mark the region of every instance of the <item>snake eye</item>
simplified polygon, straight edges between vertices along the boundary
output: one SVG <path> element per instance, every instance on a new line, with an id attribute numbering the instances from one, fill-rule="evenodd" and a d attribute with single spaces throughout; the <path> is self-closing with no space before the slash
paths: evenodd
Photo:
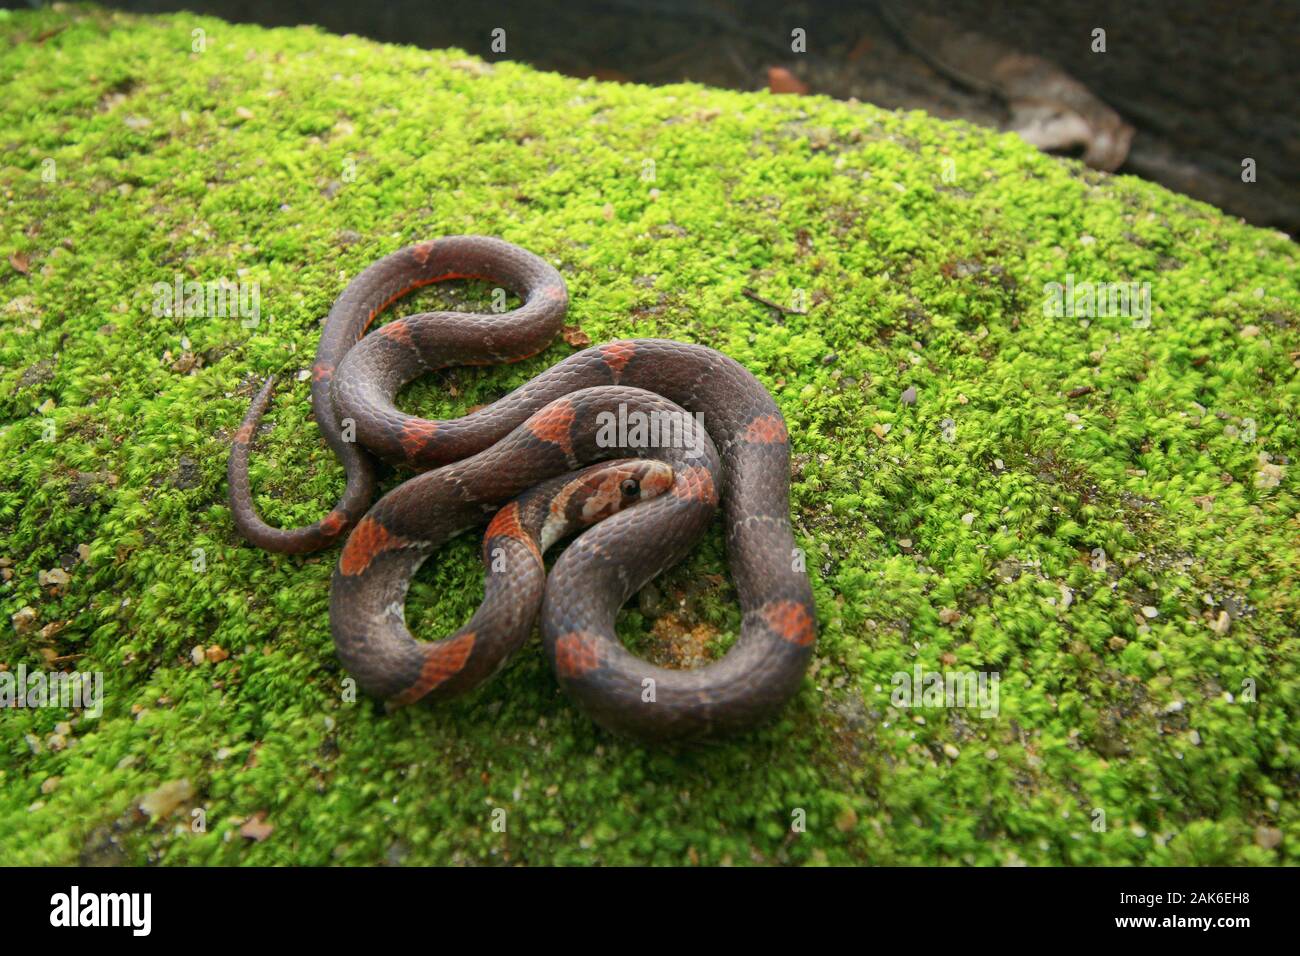
<path id="1" fill-rule="evenodd" d="M 635 479 L 628 478 L 622 481 L 620 488 L 622 495 L 627 498 L 634 498 L 639 496 L 640 490 L 640 483 Z"/>

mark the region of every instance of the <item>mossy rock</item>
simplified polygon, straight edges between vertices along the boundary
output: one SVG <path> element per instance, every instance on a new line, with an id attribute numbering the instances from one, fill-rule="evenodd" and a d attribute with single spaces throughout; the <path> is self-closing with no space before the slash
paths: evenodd
<path id="1" fill-rule="evenodd" d="M 1098 174 L 979 128 L 833 100 L 580 81 L 452 51 L 424 51 L 301 29 L 266 30 L 186 15 L 142 17 L 71 7 L 0 14 L 0 249 L 0 556 L 7 559 L 0 658 L 9 668 L 102 671 L 107 699 L 98 719 L 60 709 L 7 709 L 0 718 L 0 843 L 6 863 L 332 863 L 1284 863 L 1298 858 L 1300 526 L 1297 522 L 1300 273 L 1294 244 L 1143 181 Z M 264 554 L 236 537 L 224 499 L 227 442 L 260 378 L 275 371 L 283 381 L 254 454 L 253 482 L 269 520 L 286 525 L 313 521 L 337 498 L 343 476 L 310 420 L 305 371 L 330 301 L 366 263 L 411 241 L 456 233 L 498 234 L 554 261 L 570 285 L 572 322 L 593 341 L 652 335 L 711 344 L 749 366 L 783 406 L 794 443 L 792 510 L 818 598 L 821 639 L 805 688 L 777 722 L 734 741 L 671 752 L 613 739 L 570 706 L 534 644 L 489 685 L 462 702 L 396 713 L 346 699 L 326 620 L 332 552 L 304 559 Z M 620 623 L 631 645 L 658 659 L 720 652 L 739 624 L 717 532 Z M 465 620 L 481 591 L 475 541 L 465 537 L 421 574 L 411 610 L 416 632 L 434 636 Z M 563 340 L 520 366 L 434 375 L 403 394 L 405 408 L 444 417 L 494 399 L 573 351 Z M 893 676 L 923 670 L 998 672 L 999 709 L 892 706 Z M 261 318 L 157 316 L 157 290 L 178 280 L 256 284 Z M 1095 309 L 1058 315 L 1050 284 L 1133 283 L 1149 292 L 1149 311 Z M 487 289 L 465 284 L 424 292 L 406 307 L 486 307 Z"/>

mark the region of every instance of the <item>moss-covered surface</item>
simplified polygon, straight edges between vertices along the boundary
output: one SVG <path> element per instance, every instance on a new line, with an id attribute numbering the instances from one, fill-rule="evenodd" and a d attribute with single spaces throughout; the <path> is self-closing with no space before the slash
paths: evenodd
<path id="1" fill-rule="evenodd" d="M 583 83 L 517 66 L 294 30 L 268 31 L 184 15 L 144 19 L 77 8 L 0 14 L 0 330 L 0 557 L 7 558 L 0 659 L 8 667 L 103 671 L 107 701 L 98 720 L 56 709 L 11 709 L 0 715 L 0 856 L 5 862 L 328 863 L 1280 863 L 1300 859 L 1297 482 L 1300 273 L 1292 244 L 1153 186 L 1044 157 L 1011 137 L 830 100 Z M 571 321 L 595 341 L 646 334 L 714 344 L 754 370 L 786 410 L 796 454 L 792 508 L 816 588 L 822 636 L 806 687 L 778 722 L 739 740 L 673 753 L 614 740 L 569 706 L 533 645 L 490 685 L 460 703 L 387 715 L 369 701 L 344 701 L 325 614 L 332 552 L 306 559 L 267 555 L 239 541 L 224 503 L 227 441 L 261 375 L 287 372 L 253 459 L 261 506 L 276 523 L 308 522 L 336 498 L 343 476 L 310 421 L 305 370 L 328 304 L 363 265 L 409 241 L 459 232 L 501 235 L 553 260 L 570 283 Z M 634 647 L 662 661 L 719 651 L 739 623 L 717 533 L 621 623 Z M 466 617 L 480 592 L 474 540 L 464 538 L 422 573 L 411 609 L 417 632 L 435 636 Z M 434 375 L 403 396 L 405 407 L 443 417 L 495 398 L 573 351 L 563 342 L 522 366 Z M 923 668 L 1001 674 L 999 716 L 955 708 L 893 709 L 891 675 Z M 264 323 L 247 330 L 237 317 L 156 318 L 154 285 L 177 278 L 258 283 Z M 1151 321 L 1045 315 L 1045 282 L 1149 282 Z M 413 306 L 486 307 L 486 289 L 460 286 L 423 293 Z M 780 315 L 744 291 L 787 305 L 803 294 L 807 308 Z"/>

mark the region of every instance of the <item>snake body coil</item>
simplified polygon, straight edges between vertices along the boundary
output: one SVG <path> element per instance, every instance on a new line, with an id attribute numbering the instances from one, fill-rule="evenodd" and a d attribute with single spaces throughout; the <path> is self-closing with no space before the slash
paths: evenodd
<path id="1" fill-rule="evenodd" d="M 270 381 L 257 396 L 236 436 L 229 467 L 231 506 L 237 528 L 252 542 L 270 550 L 296 553 L 324 548 L 352 527 L 331 587 L 331 624 L 340 658 L 365 689 L 396 704 L 462 692 L 489 676 L 505 659 L 495 638 L 485 642 L 479 614 L 507 621 L 516 646 L 531 625 L 541 581 L 535 529 L 518 520 L 532 498 L 514 502 L 493 521 L 485 549 L 495 544 L 520 573 L 488 574 L 488 599 L 467 627 L 440 642 L 417 643 L 404 628 L 402 605 L 411 575 L 438 545 L 534 485 L 603 459 L 635 455 L 654 480 L 672 474 L 672 486 L 630 508 L 591 506 L 604 518 L 569 545 L 545 582 L 540 615 L 544 645 L 560 683 L 593 718 L 610 729 L 649 741 L 694 738 L 745 729 L 776 712 L 797 690 L 816 643 L 815 608 L 789 522 L 789 439 L 783 416 L 763 386 L 741 364 L 707 347 L 654 339 L 618 341 L 578 352 L 491 405 L 456 420 L 427 421 L 399 412 L 393 398 L 402 386 L 427 371 L 452 365 L 487 365 L 520 360 L 544 349 L 558 331 L 568 303 L 560 274 L 538 257 L 498 239 L 462 236 L 413 245 L 383 258 L 356 276 L 327 318 L 313 369 L 313 412 L 328 442 L 345 464 L 348 488 L 329 516 L 306 528 L 281 531 L 256 516 L 247 475 L 249 443 L 269 399 Z M 722 660 L 693 671 L 652 666 L 627 652 L 614 634 L 615 615 L 624 602 L 655 575 L 684 558 L 710 521 L 720 499 L 724 504 L 728 556 L 742 611 L 741 635 Z M 421 285 L 454 277 L 484 278 L 504 285 L 521 297 L 521 308 L 503 314 L 425 313 L 394 319 L 363 339 L 367 326 L 392 302 Z M 366 513 L 374 488 L 374 455 L 426 471 L 389 492 Z M 545 491 L 550 496 L 573 484 L 566 505 L 593 501 L 597 493 L 572 476 Z M 343 420 L 355 422 L 357 443 L 343 441 Z"/>

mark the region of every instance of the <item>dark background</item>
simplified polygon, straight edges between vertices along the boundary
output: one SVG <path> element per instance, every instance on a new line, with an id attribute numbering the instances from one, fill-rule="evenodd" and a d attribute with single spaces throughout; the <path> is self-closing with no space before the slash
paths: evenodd
<path id="1" fill-rule="evenodd" d="M 138 12 L 192 11 L 268 26 L 314 23 L 330 31 L 431 48 L 454 46 L 490 60 L 515 59 L 567 74 L 652 84 L 689 80 L 737 89 L 767 89 L 770 67 L 785 67 L 812 92 L 863 100 L 891 108 L 913 108 L 993 126 L 1006 125 L 1006 104 L 933 63 L 923 44 L 909 43 L 896 27 L 900 19 L 920 15 L 945 19 L 955 33 L 974 31 L 1013 50 L 1041 56 L 1079 81 L 1137 130 L 1120 172 L 1151 179 L 1221 207 L 1254 223 L 1300 234 L 1300 0 L 1065 3 L 1055 0 L 1003 4 L 973 0 L 867 0 L 855 3 L 810 3 L 757 0 L 584 0 L 561 4 L 395 0 L 385 3 L 225 0 L 119 0 L 105 5 Z M 790 31 L 797 26 L 807 30 L 807 54 L 790 52 Z M 498 55 L 490 49 L 491 30 L 507 30 L 507 52 Z M 1257 182 L 1242 183 L 1240 165 L 1247 156 L 1257 161 Z M 1090 49 L 1092 30 L 1105 28 L 1108 51 L 1099 55 Z"/>

